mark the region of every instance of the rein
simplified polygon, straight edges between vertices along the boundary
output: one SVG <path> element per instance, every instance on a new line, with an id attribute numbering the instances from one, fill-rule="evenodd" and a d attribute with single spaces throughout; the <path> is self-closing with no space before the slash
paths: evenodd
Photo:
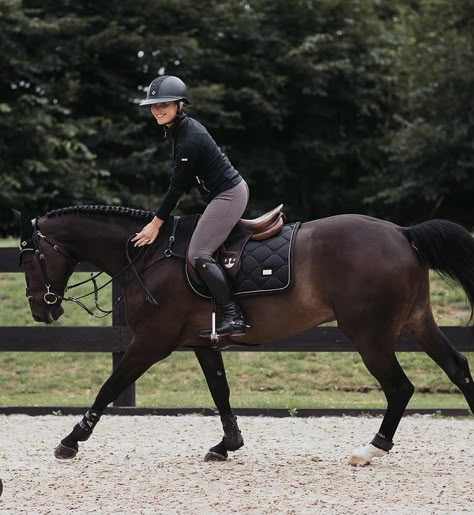
<path id="1" fill-rule="evenodd" d="M 91 316 L 98 318 L 104 318 L 113 313 L 119 304 L 123 299 L 123 295 L 119 296 L 110 310 L 104 310 L 99 305 L 98 292 L 107 286 L 130 268 L 133 272 L 134 276 L 137 280 L 145 293 L 145 301 L 157 306 L 159 304 L 144 283 L 135 266 L 149 253 L 150 247 L 141 250 L 139 254 L 132 259 L 129 252 L 129 245 L 133 235 L 128 238 L 125 246 L 125 250 L 128 263 L 105 283 L 98 287 L 96 278 L 105 272 L 92 273 L 90 278 L 66 287 L 63 293 L 79 286 L 92 282 L 94 289 L 90 292 L 77 297 L 65 297 L 51 291 L 51 283 L 48 276 L 46 260 L 45 256 L 41 250 L 40 243 L 41 239 L 55 250 L 72 261 L 77 264 L 76 259 L 66 250 L 51 242 L 43 235 L 39 229 L 38 219 L 33 220 L 33 234 L 31 239 L 31 243 L 27 241 L 23 241 L 20 246 L 20 265 L 22 252 L 33 251 L 38 258 L 46 292 L 43 296 L 44 302 L 49 305 L 53 305 L 60 301 L 66 301 L 75 303 L 83 309 Z M 164 259 L 172 257 L 184 257 L 173 252 L 173 245 L 175 241 L 175 236 L 179 221 L 179 217 L 175 217 L 173 221 L 173 227 L 171 236 L 169 238 L 168 245 L 163 254 L 144 269 L 142 273 L 149 269 L 150 267 Z M 98 316 L 80 300 L 94 294 L 94 302 L 97 310 L 104 314 Z M 27 298 L 32 298 L 27 287 L 26 292 Z M 129 280 L 124 284 L 126 285 L 131 281 Z"/>

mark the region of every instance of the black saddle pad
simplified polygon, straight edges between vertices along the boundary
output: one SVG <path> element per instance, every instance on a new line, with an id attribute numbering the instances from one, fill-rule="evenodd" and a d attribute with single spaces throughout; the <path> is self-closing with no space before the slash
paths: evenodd
<path id="1" fill-rule="evenodd" d="M 274 237 L 261 241 L 248 241 L 243 250 L 241 257 L 241 267 L 232 285 L 233 290 L 236 296 L 274 293 L 284 291 L 291 286 L 292 278 L 292 251 L 297 231 L 301 224 L 297 221 L 296 223 L 284 225 L 281 232 Z M 199 295 L 206 298 L 210 298 L 205 289 L 192 280 L 186 268 L 186 275 L 189 286 Z"/>

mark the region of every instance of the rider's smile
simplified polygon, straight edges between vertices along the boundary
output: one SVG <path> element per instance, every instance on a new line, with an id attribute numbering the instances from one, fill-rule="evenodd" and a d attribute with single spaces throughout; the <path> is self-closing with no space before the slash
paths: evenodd
<path id="1" fill-rule="evenodd" d="M 151 105 L 151 111 L 156 120 L 159 125 L 166 125 L 171 124 L 174 120 L 176 116 L 178 105 L 174 102 L 164 102 Z"/>

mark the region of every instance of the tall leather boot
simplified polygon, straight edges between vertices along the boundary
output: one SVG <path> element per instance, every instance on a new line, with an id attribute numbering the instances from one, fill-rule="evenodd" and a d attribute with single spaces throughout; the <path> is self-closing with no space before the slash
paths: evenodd
<path id="1" fill-rule="evenodd" d="M 222 317 L 216 324 L 216 333 L 221 336 L 244 336 L 246 333 L 246 328 L 242 313 L 233 294 L 226 275 L 224 271 L 218 263 L 210 256 L 201 256 L 196 259 L 196 270 L 214 298 L 222 313 Z M 211 334 L 212 329 L 207 329 L 199 332 L 201 337 L 209 338 Z"/>

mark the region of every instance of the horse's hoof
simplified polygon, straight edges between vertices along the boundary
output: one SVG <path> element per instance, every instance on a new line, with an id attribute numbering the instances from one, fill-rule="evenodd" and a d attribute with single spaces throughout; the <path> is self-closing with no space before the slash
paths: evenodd
<path id="1" fill-rule="evenodd" d="M 356 455 L 352 455 L 348 460 L 348 464 L 352 465 L 353 466 L 366 466 L 370 465 L 371 461 L 365 457 Z"/>
<path id="2" fill-rule="evenodd" d="M 60 443 L 56 448 L 54 452 L 54 456 L 58 459 L 71 459 L 75 457 L 78 452 L 78 448 L 74 448 L 68 447 Z"/>
<path id="3" fill-rule="evenodd" d="M 348 462 L 351 466 L 366 466 L 371 464 L 372 458 L 377 457 L 382 457 L 389 453 L 382 449 L 378 448 L 371 444 L 368 444 L 367 446 L 356 449 L 352 454 Z"/>
<path id="4" fill-rule="evenodd" d="M 227 459 L 227 452 L 224 453 L 226 454 L 221 454 L 217 452 L 210 450 L 206 455 L 204 459 L 205 462 L 214 461 L 226 461 Z"/>
<path id="5" fill-rule="evenodd" d="M 223 439 L 220 443 L 213 447 L 209 449 L 208 453 L 206 455 L 204 460 L 205 462 L 212 461 L 226 461 L 228 456 L 227 450 L 226 450 Z"/>

